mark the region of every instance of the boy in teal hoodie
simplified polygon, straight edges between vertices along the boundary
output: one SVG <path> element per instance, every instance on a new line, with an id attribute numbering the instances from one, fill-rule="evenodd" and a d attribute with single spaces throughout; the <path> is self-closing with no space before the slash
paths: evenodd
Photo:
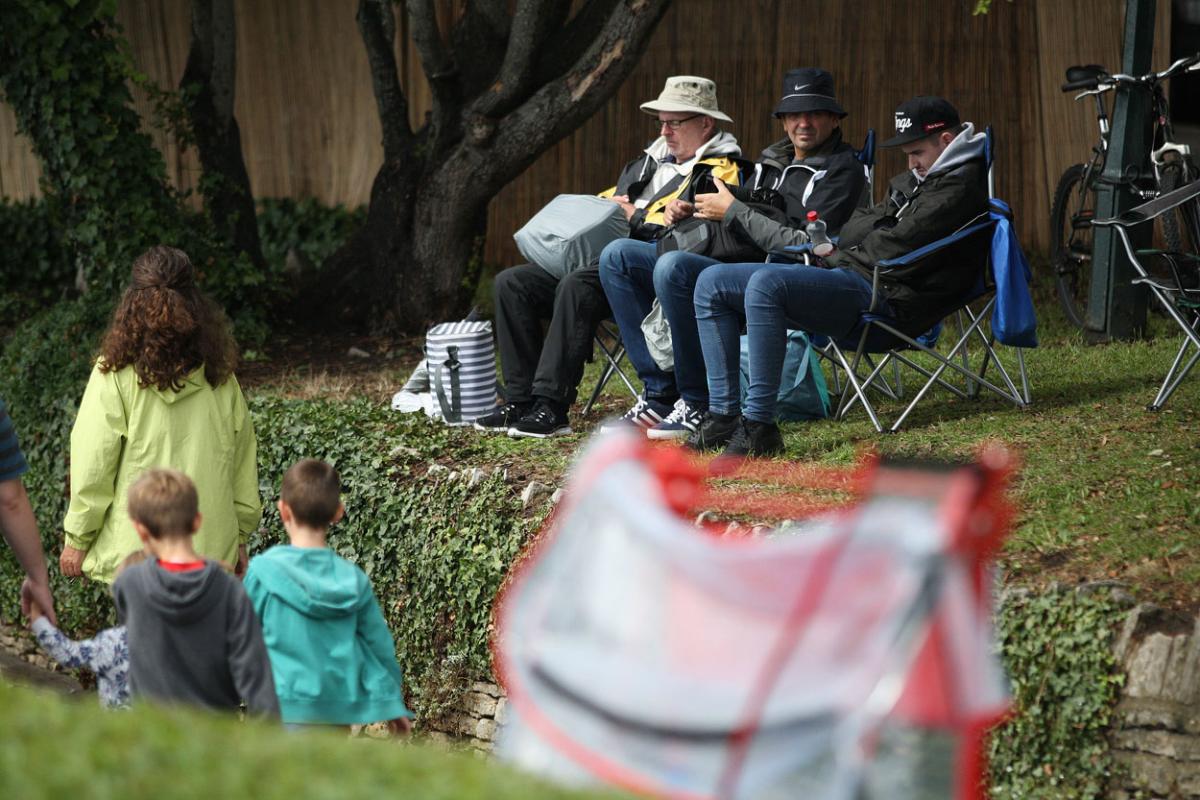
<path id="1" fill-rule="evenodd" d="M 341 519 L 345 510 L 340 501 L 340 478 L 331 464 L 307 458 L 292 466 L 284 475 L 278 507 L 291 544 L 275 546 L 252 559 L 243 583 L 262 625 L 284 723 L 346 725 L 386 721 L 394 733 L 408 732 L 412 716 L 402 700 L 402 674 L 395 657 L 395 646 L 368 579 L 361 569 L 327 549 L 327 528 Z"/>

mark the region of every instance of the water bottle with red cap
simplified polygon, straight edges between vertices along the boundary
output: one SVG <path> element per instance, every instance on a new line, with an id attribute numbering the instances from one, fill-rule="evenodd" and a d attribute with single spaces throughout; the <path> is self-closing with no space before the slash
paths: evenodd
<path id="1" fill-rule="evenodd" d="M 828 236 L 825 222 L 819 218 L 818 212 L 810 209 L 807 213 L 807 224 L 805 229 L 811 245 L 811 251 L 815 256 L 824 258 L 832 254 L 837 247 Z"/>

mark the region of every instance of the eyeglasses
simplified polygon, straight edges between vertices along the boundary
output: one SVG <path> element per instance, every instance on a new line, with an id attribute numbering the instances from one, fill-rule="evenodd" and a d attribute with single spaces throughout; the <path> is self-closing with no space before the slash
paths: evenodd
<path id="1" fill-rule="evenodd" d="M 664 125 L 672 131 L 677 131 L 684 123 L 696 118 L 703 116 L 702 114 L 696 114 L 677 120 L 658 120 L 659 124 L 659 130 Z"/>

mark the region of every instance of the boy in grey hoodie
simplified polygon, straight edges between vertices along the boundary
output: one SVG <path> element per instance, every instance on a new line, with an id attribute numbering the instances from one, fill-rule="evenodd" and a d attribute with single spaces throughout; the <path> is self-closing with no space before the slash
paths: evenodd
<path id="1" fill-rule="evenodd" d="M 112 586 L 118 617 L 126 625 L 130 656 L 130 692 L 132 697 L 232 711 L 244 701 L 250 716 L 279 718 L 279 710 L 270 663 L 258 621 L 243 587 L 216 562 L 202 560 L 192 547 L 192 537 L 201 523 L 195 486 L 187 476 L 174 470 L 156 469 L 147 471 L 129 490 L 128 509 L 136 531 L 153 558 L 124 571 Z"/>

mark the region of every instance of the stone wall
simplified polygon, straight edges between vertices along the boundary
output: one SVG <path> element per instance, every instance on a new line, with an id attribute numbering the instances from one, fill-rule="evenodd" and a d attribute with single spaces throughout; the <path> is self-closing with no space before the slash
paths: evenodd
<path id="1" fill-rule="evenodd" d="M 1200 618 L 1172 614 L 1147 603 L 1135 607 L 1126 619 L 1116 643 L 1116 655 L 1126 672 L 1126 683 L 1116 711 L 1116 721 L 1111 737 L 1114 756 L 1122 768 L 1111 796 L 1114 800 L 1145 796 L 1177 799 L 1200 800 Z"/>
<path id="2" fill-rule="evenodd" d="M 475 682 L 457 705 L 455 709 L 423 730 L 434 741 L 447 744 L 466 745 L 481 751 L 488 752 L 492 750 L 498 729 L 505 721 L 508 701 L 502 688 L 497 684 L 485 682 Z"/>

